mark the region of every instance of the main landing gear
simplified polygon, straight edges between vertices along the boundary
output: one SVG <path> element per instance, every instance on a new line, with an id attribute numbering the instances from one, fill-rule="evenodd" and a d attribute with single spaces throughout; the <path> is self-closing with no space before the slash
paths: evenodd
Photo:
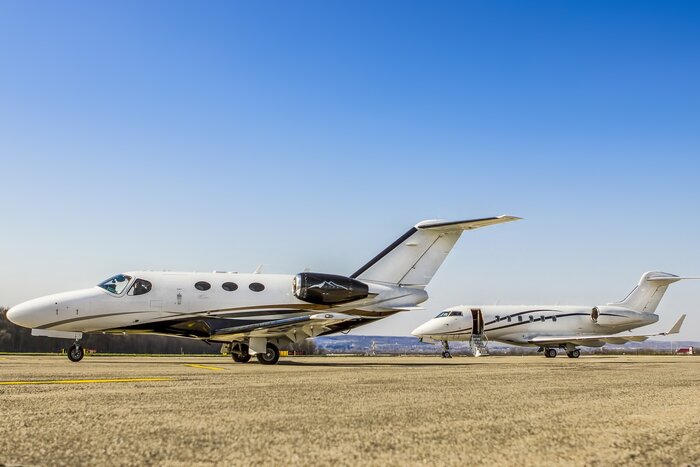
<path id="1" fill-rule="evenodd" d="M 280 353 L 278 347 L 271 343 L 267 343 L 266 352 L 264 353 L 257 353 L 256 357 L 261 364 L 271 365 L 277 363 L 280 357 Z"/>
<path id="2" fill-rule="evenodd" d="M 82 347 L 77 340 L 68 350 L 67 356 L 71 362 L 78 362 L 82 360 L 84 356 L 84 351 Z"/>
<path id="3" fill-rule="evenodd" d="M 249 343 L 231 343 L 230 354 L 233 360 L 238 363 L 247 363 L 251 359 Z M 259 352 L 254 355 L 261 364 L 269 365 L 276 364 L 278 361 L 280 356 L 280 352 L 277 346 L 271 343 L 266 343 L 266 351 L 263 353 Z"/>
<path id="4" fill-rule="evenodd" d="M 442 358 L 452 358 L 451 354 L 449 350 L 449 345 L 448 341 L 442 341 L 443 349 L 442 354 L 441 352 Z"/>
<path id="5" fill-rule="evenodd" d="M 572 358 L 580 358 L 580 350 L 575 348 L 571 349 L 561 346 L 562 349 L 566 350 L 567 357 Z M 544 354 L 546 358 L 554 358 L 557 356 L 557 352 L 556 348 L 549 347 L 544 349 Z"/>
<path id="6" fill-rule="evenodd" d="M 238 363 L 246 363 L 252 358 L 249 354 L 249 345 L 242 343 L 236 344 L 231 348 L 231 355 L 234 361 Z"/>

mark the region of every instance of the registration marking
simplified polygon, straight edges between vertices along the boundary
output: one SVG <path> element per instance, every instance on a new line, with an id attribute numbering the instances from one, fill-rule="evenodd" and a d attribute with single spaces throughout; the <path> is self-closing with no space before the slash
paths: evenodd
<path id="1" fill-rule="evenodd" d="M 185 364 L 185 366 L 196 368 L 205 369 L 215 371 L 222 371 L 225 369 L 223 368 L 215 367 L 196 364 Z"/>
<path id="2" fill-rule="evenodd" d="M 85 384 L 108 383 L 121 383 L 144 382 L 152 382 L 173 381 L 175 378 L 120 378 L 116 379 L 93 379 L 71 380 L 45 380 L 23 381 L 0 381 L 0 385 L 25 385 L 60 384 Z"/>

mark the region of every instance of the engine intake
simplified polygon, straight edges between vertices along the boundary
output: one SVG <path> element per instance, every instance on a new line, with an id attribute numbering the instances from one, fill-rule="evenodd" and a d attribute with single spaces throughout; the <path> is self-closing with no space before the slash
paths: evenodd
<path id="1" fill-rule="evenodd" d="M 338 304 L 366 298 L 369 294 L 369 289 L 367 284 L 354 279 L 343 276 L 328 274 L 304 272 L 296 275 L 294 279 L 294 295 L 299 299 L 310 303 L 326 305 Z"/>

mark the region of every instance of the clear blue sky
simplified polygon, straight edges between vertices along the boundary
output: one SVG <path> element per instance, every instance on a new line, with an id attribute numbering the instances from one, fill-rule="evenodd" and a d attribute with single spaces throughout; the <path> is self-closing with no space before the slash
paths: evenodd
<path id="1" fill-rule="evenodd" d="M 465 234 L 428 289 L 432 297 L 424 311 L 392 317 L 360 332 L 403 335 L 445 306 L 463 303 L 603 303 L 623 297 L 646 269 L 700 275 L 698 200 L 700 196 L 700 2 L 505 2 L 326 1 L 308 2 L 0 2 L 0 224 L 0 303 L 8 305 L 43 294 L 91 285 L 114 272 L 131 269 L 218 270 L 252 271 L 261 262 L 267 272 L 295 273 L 307 267 L 323 272 L 350 273 L 417 221 L 428 218 L 467 218 L 506 213 L 525 217 L 524 221 Z M 690 314 L 681 338 L 700 339 L 700 282 L 673 285 L 661 307 L 659 328 L 669 326 L 681 312 Z"/>

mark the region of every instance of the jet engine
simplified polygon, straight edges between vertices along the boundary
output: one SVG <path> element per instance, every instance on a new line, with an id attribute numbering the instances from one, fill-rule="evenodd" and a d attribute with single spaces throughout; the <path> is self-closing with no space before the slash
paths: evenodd
<path id="1" fill-rule="evenodd" d="M 351 278 L 337 275 L 318 273 L 304 272 L 296 275 L 294 279 L 294 295 L 299 299 L 311 303 L 325 305 L 330 305 L 343 303 L 366 298 L 369 294 L 369 288 L 367 284 Z"/>

